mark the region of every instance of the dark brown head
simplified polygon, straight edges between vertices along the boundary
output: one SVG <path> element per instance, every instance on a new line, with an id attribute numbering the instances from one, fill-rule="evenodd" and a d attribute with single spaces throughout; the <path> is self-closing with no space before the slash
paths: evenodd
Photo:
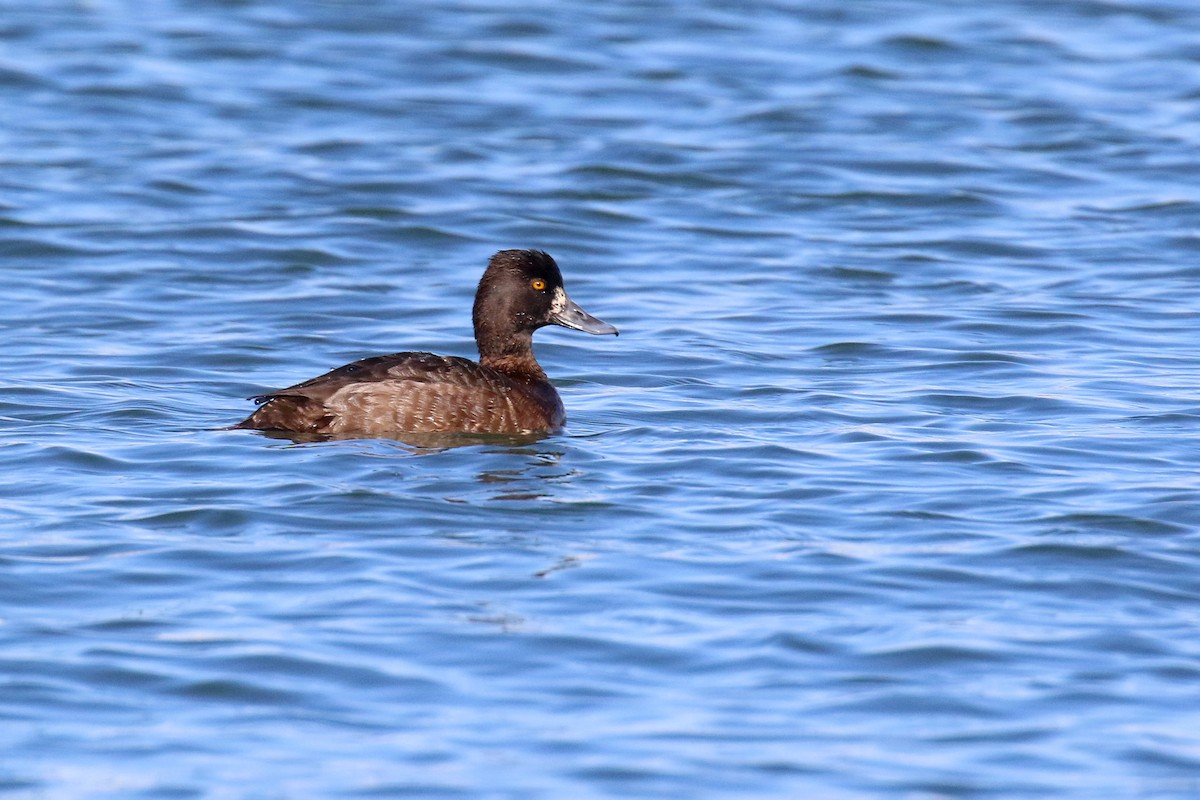
<path id="1" fill-rule="evenodd" d="M 473 312 L 475 336 L 482 363 L 494 366 L 498 363 L 528 359 L 536 367 L 532 354 L 532 333 L 539 328 L 552 324 L 596 334 L 618 334 L 616 328 L 590 315 L 571 300 L 564 290 L 561 274 L 555 260 L 542 250 L 503 250 L 492 257 L 477 289 Z"/>

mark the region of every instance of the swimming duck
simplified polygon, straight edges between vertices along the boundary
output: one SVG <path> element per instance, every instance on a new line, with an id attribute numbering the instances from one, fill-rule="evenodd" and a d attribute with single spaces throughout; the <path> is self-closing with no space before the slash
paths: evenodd
<path id="1" fill-rule="evenodd" d="M 478 286 L 473 307 L 474 334 L 480 357 L 478 363 L 465 358 L 420 352 L 405 352 L 361 359 L 299 384 L 253 397 L 260 407 L 234 428 L 322 435 L 353 436 L 436 433 L 519 434 L 556 432 L 565 424 L 562 400 L 533 355 L 531 334 L 539 328 L 551 324 L 595 334 L 618 334 L 617 328 L 588 314 L 566 294 L 558 265 L 548 253 L 536 250 L 503 250 L 492 256 Z"/>

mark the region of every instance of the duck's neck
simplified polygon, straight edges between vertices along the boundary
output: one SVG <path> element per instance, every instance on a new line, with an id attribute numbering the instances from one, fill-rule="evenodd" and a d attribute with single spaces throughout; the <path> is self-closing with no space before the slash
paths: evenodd
<path id="1" fill-rule="evenodd" d="M 534 381 L 548 381 L 547 376 L 536 360 L 532 348 L 532 332 L 519 332 L 507 337 L 503 344 L 487 344 L 479 343 L 480 357 L 480 364 L 515 378 Z"/>

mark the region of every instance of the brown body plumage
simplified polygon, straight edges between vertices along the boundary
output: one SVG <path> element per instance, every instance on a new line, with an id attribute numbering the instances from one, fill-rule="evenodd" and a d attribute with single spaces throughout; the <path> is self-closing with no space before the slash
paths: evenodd
<path id="1" fill-rule="evenodd" d="M 556 431 L 566 422 L 560 397 L 532 354 L 532 331 L 551 323 L 595 333 L 617 333 L 616 329 L 587 314 L 567 297 L 557 265 L 550 256 L 539 251 L 509 251 L 498 252 L 491 260 L 476 293 L 473 317 L 480 364 L 463 358 L 411 352 L 365 358 L 299 384 L 251 398 L 262 405 L 236 428 L 336 436 L 383 436 L 407 433 L 519 434 Z"/>

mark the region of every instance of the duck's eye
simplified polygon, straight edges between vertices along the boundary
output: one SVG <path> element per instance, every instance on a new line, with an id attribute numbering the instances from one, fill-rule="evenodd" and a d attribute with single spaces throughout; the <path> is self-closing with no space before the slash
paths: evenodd
<path id="1" fill-rule="evenodd" d="M 546 286 L 546 282 L 542 279 L 536 278 L 531 281 L 531 285 L 534 290 L 541 291 L 545 290 Z"/>

